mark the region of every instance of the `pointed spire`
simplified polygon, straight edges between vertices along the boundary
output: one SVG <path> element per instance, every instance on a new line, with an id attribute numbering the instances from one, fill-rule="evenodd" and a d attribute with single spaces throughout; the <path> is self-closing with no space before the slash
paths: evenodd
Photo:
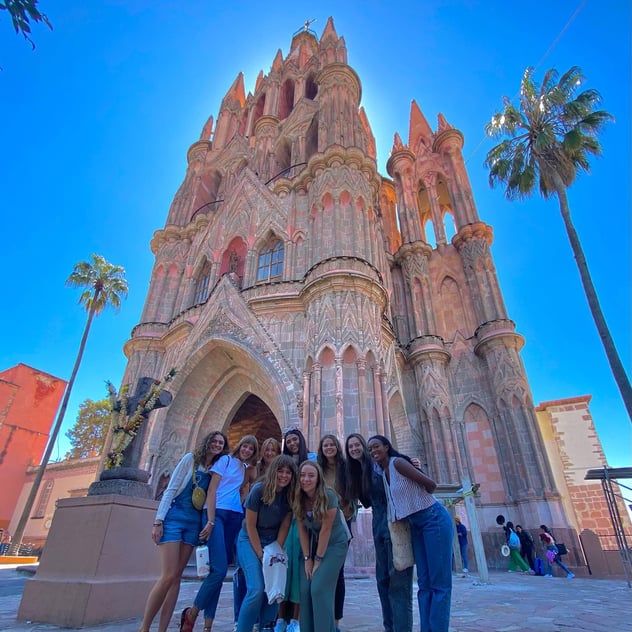
<path id="1" fill-rule="evenodd" d="M 223 104 L 227 101 L 231 101 L 239 103 L 241 108 L 245 103 L 245 99 L 244 76 L 241 71 L 237 76 L 235 80 L 223 99 Z"/>
<path id="2" fill-rule="evenodd" d="M 260 70 L 256 80 L 255 87 L 255 93 L 256 93 L 260 86 L 263 80 L 264 75 L 262 70 Z"/>
<path id="3" fill-rule="evenodd" d="M 211 114 L 207 120 L 201 132 L 200 140 L 210 140 L 213 130 L 214 119 Z"/>
<path id="4" fill-rule="evenodd" d="M 447 121 L 443 114 L 439 112 L 438 117 L 438 132 L 442 132 L 447 130 L 450 129 L 454 129 Z"/>
<path id="5" fill-rule="evenodd" d="M 283 58 L 282 54 L 281 49 L 278 49 L 272 65 L 272 71 L 277 71 L 281 70 L 283 63 Z"/>
<path id="6" fill-rule="evenodd" d="M 335 42 L 339 39 L 336 31 L 334 26 L 333 17 L 330 16 L 327 21 L 327 23 L 320 40 L 321 45 L 325 42 L 330 40 Z"/>
<path id="7" fill-rule="evenodd" d="M 392 146 L 391 153 L 398 151 L 399 151 L 405 148 L 400 136 L 397 132 L 394 135 L 393 148 Z"/>
<path id="8" fill-rule="evenodd" d="M 408 142 L 410 147 L 413 148 L 417 146 L 419 137 L 422 136 L 427 139 L 426 144 L 432 139 L 433 132 L 415 100 L 413 99 L 411 103 L 409 135 Z"/>

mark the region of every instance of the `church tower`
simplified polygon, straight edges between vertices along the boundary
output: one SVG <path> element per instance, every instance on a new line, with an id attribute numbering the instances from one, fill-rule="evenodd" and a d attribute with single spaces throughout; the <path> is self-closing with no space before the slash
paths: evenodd
<path id="1" fill-rule="evenodd" d="M 443 484 L 480 483 L 481 522 L 490 528 L 499 512 L 527 525 L 566 525 L 538 429 L 531 395 L 519 351 L 523 343 L 506 311 L 490 251 L 492 228 L 479 219 L 462 156 L 463 136 L 440 115 L 434 131 L 413 100 L 407 144 L 396 134 L 385 177 L 377 172 L 375 141 L 361 101 L 361 80 L 347 62 L 347 50 L 330 17 L 320 39 L 307 28 L 293 36 L 287 57 L 278 50 L 268 74 L 259 73 L 252 93 L 246 94 L 243 74 L 238 75 L 222 101 L 216 122 L 211 116 L 187 154 L 188 168 L 162 227 L 150 242 L 156 260 L 142 317 L 124 348 L 129 360 L 124 381 L 131 384 L 141 375 L 161 376 L 173 366 L 179 371 L 169 390 L 175 395 L 171 407 L 156 412 L 144 434 L 138 465 L 151 470 L 153 484 L 159 488 L 181 455 L 212 429 L 224 429 L 233 443 L 243 434 L 280 438 L 284 427 L 300 427 L 314 452 L 323 433 L 335 433 L 342 441 L 351 432 L 389 435 L 399 450 L 419 457 L 431 476 Z"/>

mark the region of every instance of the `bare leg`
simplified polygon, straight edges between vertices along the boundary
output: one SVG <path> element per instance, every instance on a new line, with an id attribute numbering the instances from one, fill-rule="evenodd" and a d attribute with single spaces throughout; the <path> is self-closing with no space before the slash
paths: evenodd
<path id="1" fill-rule="evenodd" d="M 181 542 L 170 542 L 159 545 L 159 552 L 161 560 L 161 575 L 148 596 L 142 623 L 140 627 L 141 632 L 148 631 L 158 611 L 166 605 L 167 595 L 174 584 L 178 590 L 182 573 L 193 547 Z M 161 632 L 165 632 L 166 626 L 162 628 L 162 620 L 168 615 L 166 611 L 161 613 Z M 175 600 L 173 600 L 167 619 L 167 624 L 170 619 L 175 605 Z M 187 556 L 184 565 L 181 559 Z M 175 599 L 177 600 L 177 591 Z"/>

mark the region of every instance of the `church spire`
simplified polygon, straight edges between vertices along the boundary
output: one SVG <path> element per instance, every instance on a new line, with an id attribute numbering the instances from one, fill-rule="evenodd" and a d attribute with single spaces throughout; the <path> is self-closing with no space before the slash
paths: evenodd
<path id="1" fill-rule="evenodd" d="M 408 144 L 410 148 L 414 150 L 418 145 L 420 137 L 424 139 L 424 144 L 427 146 L 431 145 L 433 134 L 432 130 L 418 105 L 414 99 L 411 101 L 410 120 Z"/>
<path id="2" fill-rule="evenodd" d="M 239 72 L 235 80 L 227 92 L 222 102 L 222 108 L 230 103 L 237 103 L 239 107 L 243 107 L 245 103 L 245 98 L 244 77 L 243 72 Z"/>
<path id="3" fill-rule="evenodd" d="M 326 43 L 330 41 L 337 42 L 339 38 L 336 31 L 334 26 L 333 17 L 330 16 L 327 21 L 327 23 L 320 40 L 321 45 Z"/>

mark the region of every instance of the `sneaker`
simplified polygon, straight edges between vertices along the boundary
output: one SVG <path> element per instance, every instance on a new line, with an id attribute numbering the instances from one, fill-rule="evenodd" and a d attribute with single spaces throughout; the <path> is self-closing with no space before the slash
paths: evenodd
<path id="1" fill-rule="evenodd" d="M 274 628 L 274 632 L 286 632 L 286 631 L 288 627 L 287 622 L 283 619 L 279 618 L 281 619 L 278 619 Z"/>
<path id="2" fill-rule="evenodd" d="M 534 570 L 532 569 L 530 569 L 526 572 L 530 575 L 534 575 L 536 574 Z"/>
<path id="3" fill-rule="evenodd" d="M 236 621 L 233 626 L 232 632 L 237 632 L 238 625 Z"/>
<path id="4" fill-rule="evenodd" d="M 546 574 L 545 577 L 547 578 L 551 578 L 553 577 L 552 574 Z"/>
<path id="5" fill-rule="evenodd" d="M 287 632 L 300 632 L 300 626 L 298 621 L 294 619 L 293 618 L 287 626 L 286 631 Z"/>
<path id="6" fill-rule="evenodd" d="M 572 573 L 570 573 L 567 575 L 567 579 L 571 579 L 575 577 L 576 576 Z"/>
<path id="7" fill-rule="evenodd" d="M 253 627 L 252 632 L 259 632 L 259 624 L 257 623 L 255 623 Z M 264 629 L 265 631 L 265 628 Z"/>
<path id="8" fill-rule="evenodd" d="M 470 571 L 466 568 L 463 568 L 463 572 L 462 570 L 463 573 L 467 573 Z"/>

